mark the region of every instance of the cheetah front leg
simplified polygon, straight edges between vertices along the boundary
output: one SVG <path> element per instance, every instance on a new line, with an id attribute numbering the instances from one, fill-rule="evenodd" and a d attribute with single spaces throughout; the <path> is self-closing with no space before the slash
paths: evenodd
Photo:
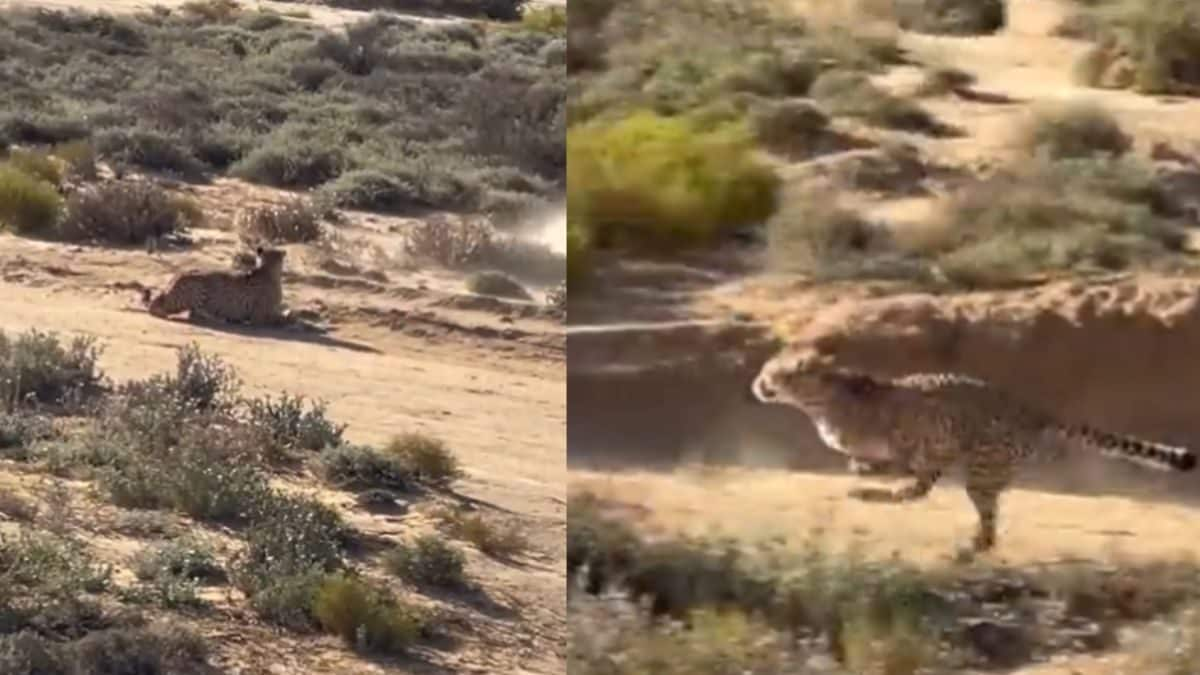
<path id="1" fill-rule="evenodd" d="M 969 553 L 977 553 L 991 550 L 996 544 L 999 496 L 1010 483 L 1014 474 L 1014 468 L 1007 459 L 1009 455 L 1004 452 L 985 452 L 974 455 L 968 462 L 965 489 L 977 512 L 979 520 L 977 530 L 968 551 L 962 551 L 963 557 L 969 557 Z"/>
<path id="2" fill-rule="evenodd" d="M 915 480 L 908 485 L 896 490 L 872 487 L 853 488 L 848 493 L 850 497 L 861 501 L 883 503 L 900 503 L 914 501 L 926 497 L 936 483 L 941 477 L 943 471 L 936 469 L 931 469 L 923 471 L 916 472 Z"/>

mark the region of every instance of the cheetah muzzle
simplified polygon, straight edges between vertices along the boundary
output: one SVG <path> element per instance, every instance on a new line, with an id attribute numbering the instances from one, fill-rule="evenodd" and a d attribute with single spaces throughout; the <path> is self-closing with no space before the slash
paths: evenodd
<path id="1" fill-rule="evenodd" d="M 1188 449 L 1111 433 L 1086 426 L 1065 424 L 983 380 L 951 373 L 920 373 L 892 379 L 878 378 L 838 366 L 810 351 L 784 351 L 764 364 L 749 390 L 760 403 L 787 405 L 801 410 L 812 420 L 824 444 L 848 456 L 851 468 L 864 475 L 864 468 L 890 464 L 913 479 L 901 489 L 855 488 L 850 497 L 869 502 L 904 503 L 924 498 L 945 472 L 960 462 L 965 468 L 965 489 L 980 519 L 971 547 L 972 552 L 994 548 L 999 498 L 1024 460 L 1061 457 L 1067 452 L 1080 450 L 1158 470 L 1188 472 L 1196 468 L 1196 454 Z"/>

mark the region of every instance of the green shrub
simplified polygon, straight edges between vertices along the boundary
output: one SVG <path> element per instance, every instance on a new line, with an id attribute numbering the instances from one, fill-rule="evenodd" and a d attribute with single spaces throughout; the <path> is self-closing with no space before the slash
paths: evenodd
<path id="1" fill-rule="evenodd" d="M 52 437 L 54 431 L 51 423 L 48 419 L 41 416 L 23 412 L 11 413 L 0 412 L 0 456 L 19 461 L 28 461 L 32 456 L 32 445 L 37 441 Z"/>
<path id="2" fill-rule="evenodd" d="M 466 560 L 464 554 L 450 545 L 443 538 L 433 535 L 421 535 L 413 543 L 399 543 L 385 555 L 385 564 L 392 573 L 409 582 L 450 588 L 463 586 L 465 582 L 464 569 Z"/>
<path id="3" fill-rule="evenodd" d="M 314 604 L 314 615 L 322 628 L 342 638 L 346 644 L 360 650 L 392 653 L 401 652 L 412 645 L 420 636 L 424 627 L 424 619 L 417 610 L 354 578 L 345 576 L 331 576 L 319 587 Z"/>
<path id="4" fill-rule="evenodd" d="M 49 232 L 57 223 L 63 210 L 63 200 L 52 184 L 31 175 L 10 164 L 0 164 L 0 226 L 12 229 L 21 234 L 37 234 Z"/>
<path id="5" fill-rule="evenodd" d="M 316 571 L 327 573 L 342 566 L 342 549 L 349 529 L 337 512 L 313 499 L 275 493 L 262 500 L 250 514 L 250 527 L 245 531 L 246 547 L 236 558 L 231 570 L 234 582 L 251 596 L 285 578 L 306 576 Z"/>
<path id="6" fill-rule="evenodd" d="M 284 392 L 277 401 L 268 396 L 247 401 L 247 423 L 264 436 L 272 454 L 295 450 L 306 451 L 317 451 L 338 446 L 342 443 L 345 425 L 340 425 L 327 418 L 325 405 L 321 402 L 311 402 L 307 410 L 302 396 L 293 397 Z"/>
<path id="7" fill-rule="evenodd" d="M 554 6 L 532 7 L 526 5 L 521 13 L 521 27 L 528 30 L 558 35 L 565 35 L 567 28 L 567 12 L 565 8 Z"/>
<path id="8" fill-rule="evenodd" d="M 56 333 L 31 329 L 12 338 L 0 331 L 0 409 L 29 400 L 48 405 L 60 405 L 83 400 L 101 392 L 103 388 L 103 375 L 97 365 L 101 350 L 94 337 L 78 336 L 65 343 Z"/>
<path id="9" fill-rule="evenodd" d="M 306 573 L 272 578 L 265 578 L 250 597 L 250 606 L 259 617 L 270 623 L 295 630 L 313 629 L 315 621 L 313 614 L 314 605 L 317 593 L 326 577 L 325 573 L 318 568 Z"/>
<path id="10" fill-rule="evenodd" d="M 1100 271 L 1167 263 L 1182 252 L 1187 242 L 1180 223 L 1167 216 L 1174 209 L 1167 196 L 1159 189 L 1151 172 L 1136 161 L 1097 157 L 1054 161 L 1034 158 L 1025 166 L 966 189 L 950 202 L 943 216 L 952 235 L 936 252 L 939 269 L 952 281 L 969 286 L 992 286 L 1024 280 L 1033 275 L 1069 270 Z"/>
<path id="11" fill-rule="evenodd" d="M 117 164 L 138 167 L 152 171 L 172 172 L 190 179 L 200 178 L 207 168 L 193 153 L 181 138 L 162 131 L 134 128 L 130 129 L 108 129 L 97 133 L 94 140 L 96 149 L 100 155 Z"/>
<path id="12" fill-rule="evenodd" d="M 568 134 L 568 210 L 573 221 L 586 230 L 589 241 L 598 248 L 616 245 L 671 250 L 707 244 L 729 229 L 762 221 L 774 210 L 779 178 L 755 154 L 751 135 L 744 124 L 735 123 L 704 130 L 688 119 L 663 117 L 644 111 L 615 122 L 592 122 L 574 127 Z"/>
<path id="13" fill-rule="evenodd" d="M 185 538 L 145 549 L 136 557 L 134 564 L 134 573 L 140 580 L 147 581 L 162 576 L 177 577 L 198 582 L 219 583 L 226 579 L 226 574 L 217 559 L 211 545 L 204 541 L 193 537 Z"/>
<path id="14" fill-rule="evenodd" d="M 1039 108 L 1022 130 L 1021 143 L 1029 154 L 1045 153 L 1053 159 L 1080 158 L 1103 153 L 1117 158 L 1129 151 L 1132 146 L 1132 138 L 1124 132 L 1117 120 L 1106 110 L 1092 103 L 1073 103 L 1051 107 Z"/>
<path id="15" fill-rule="evenodd" d="M 437 438 L 418 433 L 407 433 L 392 438 L 384 449 L 384 454 L 396 458 L 405 464 L 418 480 L 429 485 L 440 487 L 447 487 L 464 476 L 457 456 L 445 443 Z"/>
<path id="16" fill-rule="evenodd" d="M 253 150 L 231 167 L 230 173 L 235 176 L 253 182 L 280 188 L 314 188 L 337 177 L 346 169 L 346 159 L 339 148 L 316 140 L 304 141 L 285 136 Z"/>
<path id="17" fill-rule="evenodd" d="M 321 473 L 325 480 L 341 488 L 358 489 L 386 488 L 402 490 L 408 489 L 413 475 L 406 463 L 397 457 L 382 453 L 368 446 L 341 445 L 324 450 L 320 457 Z"/>
<path id="18" fill-rule="evenodd" d="M 6 160 L 8 164 L 29 175 L 57 187 L 63 182 L 63 170 L 53 157 L 46 153 L 42 152 L 26 150 L 11 150 Z"/>

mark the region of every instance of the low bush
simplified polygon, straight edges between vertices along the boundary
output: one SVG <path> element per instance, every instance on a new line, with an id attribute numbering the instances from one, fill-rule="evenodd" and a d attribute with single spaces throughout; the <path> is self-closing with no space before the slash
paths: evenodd
<path id="1" fill-rule="evenodd" d="M 615 122 L 593 122 L 573 127 L 568 137 L 568 211 L 577 228 L 583 228 L 592 247 L 605 248 L 616 246 L 669 251 L 710 244 L 729 229 L 762 222 L 774 209 L 779 180 L 771 168 L 756 155 L 751 133 L 743 123 L 731 123 L 712 128 L 701 128 L 696 122 L 683 118 L 669 118 L 642 111 Z"/>
<path id="2" fill-rule="evenodd" d="M 11 229 L 21 234 L 46 234 L 51 232 L 60 219 L 63 209 L 63 200 L 51 183 L 25 172 L 16 166 L 9 163 L 0 165 L 0 227 Z"/>
<path id="3" fill-rule="evenodd" d="M 462 510 L 441 509 L 435 515 L 450 536 L 469 542 L 486 555 L 501 559 L 511 559 L 525 551 L 529 547 L 529 542 L 517 522 L 497 522 L 480 514 Z"/>
<path id="4" fill-rule="evenodd" d="M 948 236 L 936 247 L 937 263 L 943 274 L 954 282 L 970 286 L 1004 285 L 1035 275 L 1073 270 L 1111 271 L 1135 266 L 1168 264 L 1182 255 L 1187 241 L 1180 222 L 1172 217 L 1175 206 L 1156 184 L 1153 173 L 1136 161 L 1100 157 L 1053 161 L 1035 158 L 1023 166 L 966 189 L 950 202 L 942 216 Z"/>
<path id="5" fill-rule="evenodd" d="M 514 278 L 502 272 L 489 270 L 471 274 L 466 281 L 467 290 L 475 294 L 522 300 L 532 300 L 532 297 L 522 284 Z"/>
<path id="6" fill-rule="evenodd" d="M 336 511 L 310 498 L 279 494 L 273 494 L 260 501 L 250 514 L 250 525 L 245 533 L 246 547 L 235 559 L 231 567 L 231 577 L 238 586 L 252 596 L 285 578 L 302 577 L 315 572 L 331 572 L 343 566 L 342 551 L 349 528 Z"/>
<path id="7" fill-rule="evenodd" d="M 72 193 L 66 203 L 66 213 L 57 230 L 58 237 L 67 241 L 96 241 L 121 245 L 138 245 L 150 240 L 156 241 L 202 224 L 203 214 L 191 199 L 170 193 L 154 183 L 141 181 L 109 181 L 98 185 L 86 186 Z"/>
<path id="8" fill-rule="evenodd" d="M 1107 110 L 1092 103 L 1073 103 L 1037 109 L 1021 131 L 1020 142 L 1030 155 L 1044 153 L 1052 159 L 1081 158 L 1102 154 L 1120 157 L 1132 148 L 1132 138 L 1121 127 L 1118 121 Z"/>
<path id="9" fill-rule="evenodd" d="M 63 182 L 63 168 L 54 157 L 44 152 L 28 150 L 11 150 L 6 160 L 8 164 L 29 175 L 57 187 Z"/>
<path id="10" fill-rule="evenodd" d="M 347 161 L 341 149 L 328 143 L 316 140 L 301 141 L 293 136 L 281 136 L 275 140 L 253 150 L 230 168 L 230 173 L 235 176 L 253 182 L 280 188 L 314 188 L 338 177 L 347 167 Z"/>
<path id="11" fill-rule="evenodd" d="M 367 446 L 343 445 L 326 449 L 320 456 L 320 469 L 325 480 L 340 488 L 357 489 L 389 489 L 404 490 L 411 487 L 412 474 L 406 463 L 397 457 L 386 454 Z"/>
<path id="12" fill-rule="evenodd" d="M 464 476 L 459 459 L 444 442 L 434 437 L 418 433 L 407 433 L 392 438 L 382 452 L 391 457 L 395 457 L 406 465 L 419 481 L 437 487 L 447 487 Z"/>
<path id="13" fill-rule="evenodd" d="M 0 330 L 0 409 L 11 410 L 13 406 L 30 402 L 54 406 L 84 401 L 104 390 L 104 376 L 98 365 L 101 348 L 93 337 L 76 337 L 65 343 L 55 334 L 32 329 L 11 337 Z"/>
<path id="14" fill-rule="evenodd" d="M 262 243 L 280 244 L 313 242 L 319 240 L 324 234 L 321 224 L 321 215 L 311 203 L 298 199 L 283 204 L 245 208 L 240 212 L 235 223 L 235 228 L 242 239 L 255 244 Z"/>
<path id="15" fill-rule="evenodd" d="M 999 32 L 1007 23 L 1007 0 L 898 0 L 893 8 L 901 28 L 926 33 L 951 35 L 981 35 Z"/>
<path id="16" fill-rule="evenodd" d="M 913 101 L 893 95 L 878 88 L 862 72 L 834 69 L 824 73 L 815 80 L 809 93 L 833 115 L 838 116 L 858 117 L 871 124 L 886 128 L 943 136 L 952 134 L 953 130 L 940 122 L 930 113 Z"/>
<path id="17" fill-rule="evenodd" d="M 464 571 L 466 560 L 462 552 L 447 543 L 443 538 L 433 535 L 422 535 L 410 543 L 399 543 L 385 555 L 385 565 L 390 572 L 407 581 L 418 584 L 426 584 L 447 588 L 462 587 L 465 583 Z"/>
<path id="18" fill-rule="evenodd" d="M 304 398 L 283 393 L 277 400 L 270 397 L 246 400 L 245 404 L 247 411 L 246 423 L 264 438 L 268 455 L 277 456 L 292 451 L 317 451 L 341 445 L 346 426 L 334 422 L 328 418 L 325 405 L 321 402 L 310 402 L 306 410 Z"/>
<path id="19" fill-rule="evenodd" d="M 329 632 L 342 638 L 347 645 L 363 651 L 376 651 L 388 653 L 402 652 L 416 642 L 424 629 L 424 619 L 418 610 L 355 578 L 346 576 L 330 576 L 321 585 L 315 597 L 313 613 L 320 626 Z"/>

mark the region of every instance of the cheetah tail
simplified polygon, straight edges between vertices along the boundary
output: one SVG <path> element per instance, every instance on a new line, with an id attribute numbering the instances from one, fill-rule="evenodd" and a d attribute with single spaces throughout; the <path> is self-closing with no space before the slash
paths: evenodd
<path id="1" fill-rule="evenodd" d="M 1060 427 L 1059 432 L 1068 440 L 1079 444 L 1106 457 L 1123 460 L 1156 470 L 1186 472 L 1195 469 L 1197 461 L 1196 454 L 1190 449 L 1137 439 L 1131 437 L 1113 434 L 1084 426 Z"/>

